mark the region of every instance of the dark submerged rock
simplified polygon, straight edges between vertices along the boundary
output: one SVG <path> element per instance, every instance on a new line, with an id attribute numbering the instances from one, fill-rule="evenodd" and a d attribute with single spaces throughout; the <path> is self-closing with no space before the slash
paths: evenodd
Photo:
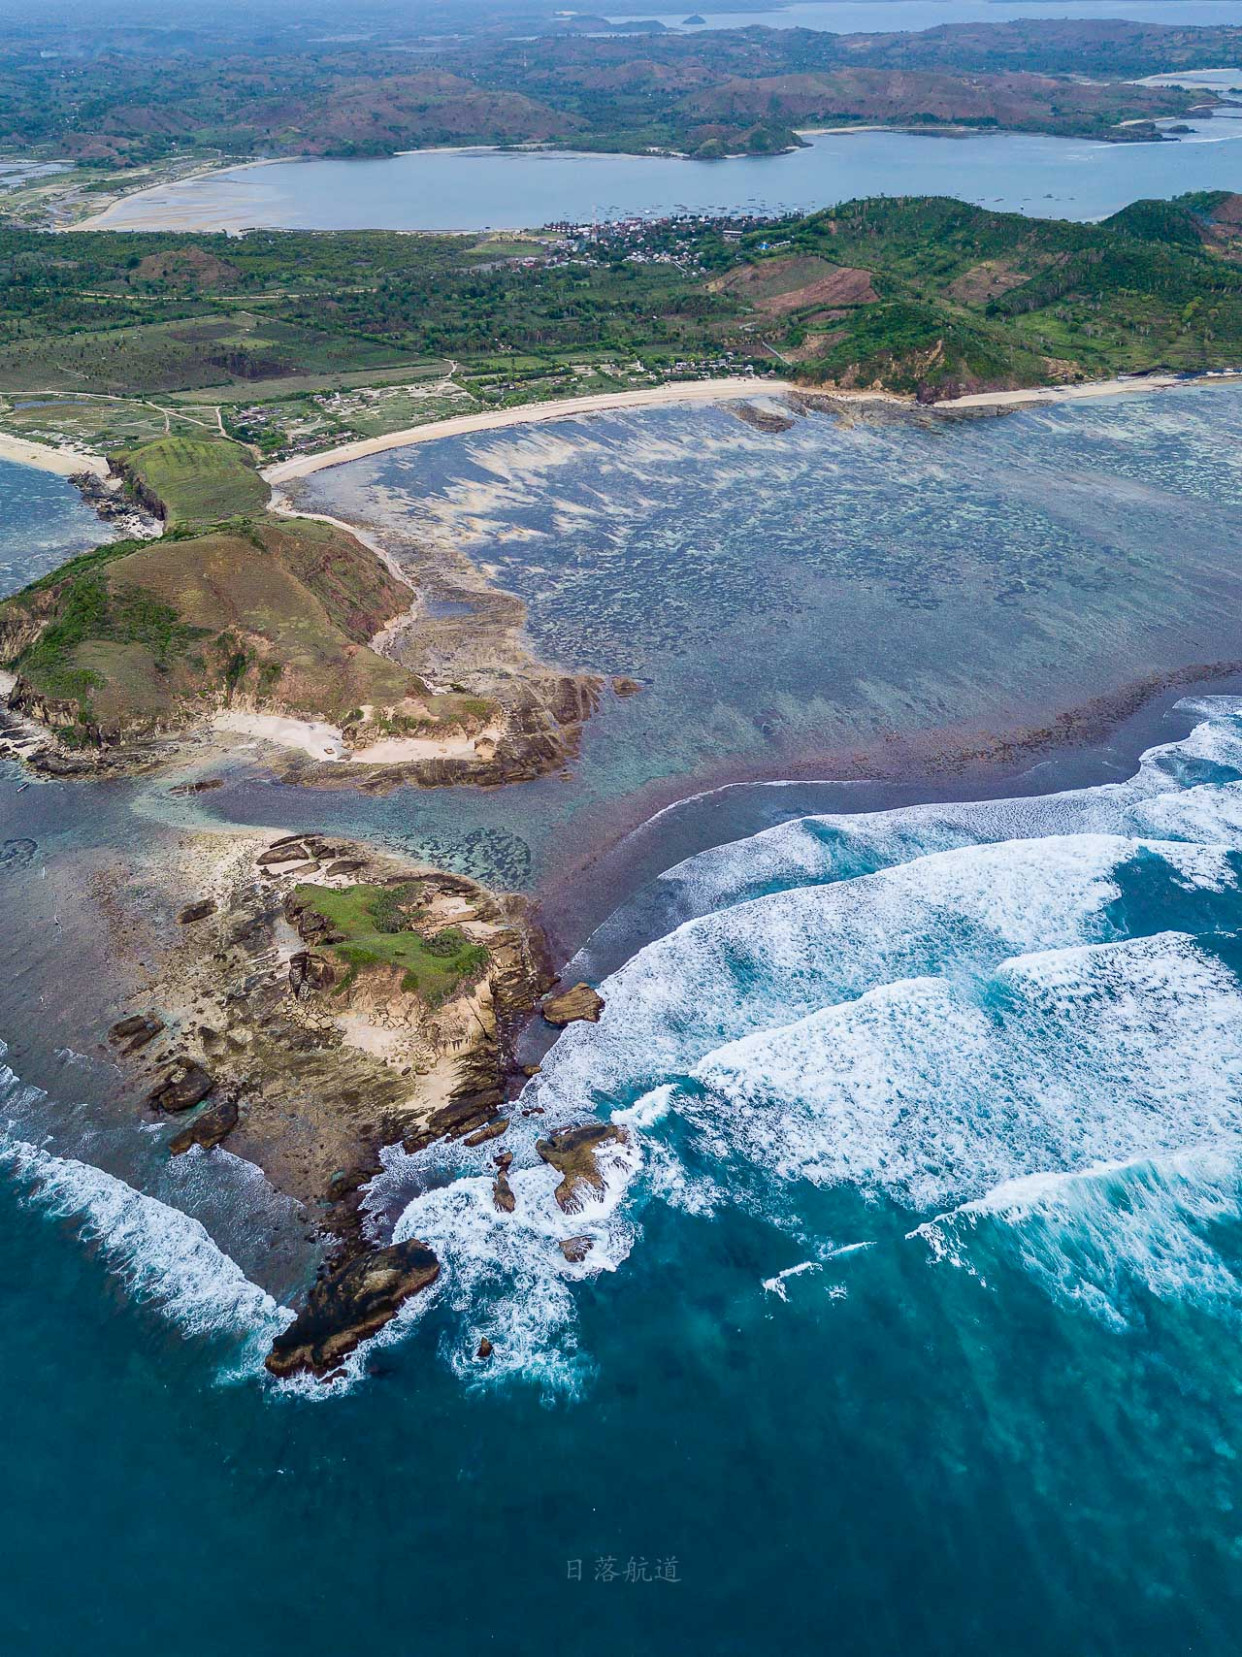
<path id="1" fill-rule="evenodd" d="M 363 1254 L 313 1286 L 306 1305 L 288 1329 L 277 1336 L 265 1361 L 269 1373 L 284 1377 L 306 1370 L 322 1379 L 364 1340 L 386 1326 L 404 1302 L 430 1285 L 439 1274 L 439 1262 L 428 1245 L 413 1239 Z"/>
<path id="2" fill-rule="evenodd" d="M 203 899 L 186 906 L 177 917 L 181 925 L 190 924 L 209 917 L 217 912 L 217 905 L 214 899 Z"/>

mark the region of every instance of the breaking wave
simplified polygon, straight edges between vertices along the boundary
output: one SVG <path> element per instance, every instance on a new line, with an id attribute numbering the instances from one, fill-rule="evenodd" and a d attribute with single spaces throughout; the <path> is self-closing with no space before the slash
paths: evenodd
<path id="1" fill-rule="evenodd" d="M 1160 1305 L 1191 1303 L 1234 1317 L 1242 1304 L 1242 701 L 1215 697 L 1190 704 L 1198 723 L 1186 739 L 1149 750 L 1128 782 L 1033 798 L 805 818 L 690 858 L 656 882 L 668 927 L 602 983 L 604 1018 L 565 1031 L 511 1113 L 511 1211 L 493 1201 L 497 1142 L 387 1151 L 366 1202 L 373 1235 L 424 1239 L 441 1259 L 441 1279 L 377 1338 L 381 1346 L 419 1329 L 465 1386 L 532 1383 L 549 1397 L 579 1394 L 593 1371 L 582 1328 L 585 1288 L 634 1262 L 658 1210 L 682 1223 L 735 1210 L 770 1229 L 773 1261 L 754 1286 L 783 1317 L 804 1294 L 845 1295 L 838 1274 L 877 1274 L 895 1249 L 930 1272 L 956 1267 L 992 1292 L 1014 1272 L 1070 1310 L 1126 1328 Z M 187 1332 L 233 1343 L 236 1373 L 255 1373 L 270 1339 L 291 1315 L 218 1249 L 200 1222 L 96 1169 L 11 1136 L 0 1145 L 2 1164 L 46 1212 L 71 1221 L 136 1298 Z M 559 1176 L 538 1155 L 540 1134 L 593 1117 L 613 1121 L 623 1135 L 598 1156 L 603 1189 L 566 1214 L 554 1197 Z M 0 1092 L 20 1087 L 6 1070 Z"/>
<path id="2" fill-rule="evenodd" d="M 219 1248 L 201 1221 L 89 1163 L 54 1153 L 19 1136 L 18 1127 L 46 1100 L 41 1091 L 25 1084 L 8 1066 L 0 1062 L 0 1105 L 9 1123 L 0 1133 L 0 1171 L 17 1189 L 25 1203 L 52 1219 L 66 1223 L 135 1301 L 188 1337 L 210 1342 L 219 1359 L 215 1372 L 221 1381 L 263 1374 L 262 1360 L 273 1338 L 294 1315 L 247 1277 L 239 1265 Z"/>
<path id="3" fill-rule="evenodd" d="M 447 1174 L 403 1209 L 398 1232 L 427 1238 L 450 1266 L 449 1298 L 459 1317 L 506 1352 L 497 1374 L 582 1373 L 574 1308 L 575 1278 L 623 1265 L 654 1203 L 699 1216 L 739 1207 L 812 1256 L 761 1283 L 780 1302 L 846 1252 L 864 1272 L 890 1248 L 922 1248 L 930 1264 L 961 1264 L 984 1281 L 1000 1255 L 1050 1294 L 1120 1325 L 1141 1314 L 1142 1298 L 1180 1296 L 1236 1306 L 1239 1288 L 1227 1225 L 1242 1214 L 1242 701 L 1211 697 L 1188 705 L 1199 721 L 1186 739 L 1149 750 L 1128 782 L 1040 797 L 805 818 L 690 858 L 656 882 L 670 925 L 600 985 L 607 1009 L 599 1025 L 575 1024 L 562 1035 L 521 1100 L 554 1127 L 597 1114 L 625 1127 L 630 1146 L 612 1168 L 596 1246 L 583 1264 L 568 1268 L 555 1244 L 578 1226 L 557 1211 L 527 1126 L 514 1144 L 515 1213 L 496 1214 L 483 1161 Z M 862 1206 L 875 1232 L 842 1245 Z"/>

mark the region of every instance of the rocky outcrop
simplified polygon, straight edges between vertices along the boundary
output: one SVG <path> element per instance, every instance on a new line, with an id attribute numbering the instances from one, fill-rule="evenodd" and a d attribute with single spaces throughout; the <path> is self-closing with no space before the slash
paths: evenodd
<path id="1" fill-rule="evenodd" d="M 335 967 L 325 956 L 309 951 L 301 951 L 292 956 L 289 963 L 289 987 L 294 996 L 304 1000 L 317 993 L 331 988 L 336 978 Z"/>
<path id="2" fill-rule="evenodd" d="M 274 1343 L 265 1361 L 268 1371 L 280 1378 L 307 1371 L 321 1379 L 333 1371 L 361 1342 L 385 1327 L 405 1302 L 435 1281 L 441 1268 L 432 1250 L 419 1240 L 409 1240 L 363 1254 L 313 1285 L 305 1307 Z"/>
<path id="3" fill-rule="evenodd" d="M 149 538 L 159 534 L 161 529 L 160 516 L 147 511 L 140 501 L 131 498 L 124 490 L 110 486 L 103 479 L 88 470 L 71 476 L 69 480 L 78 490 L 87 505 L 91 507 L 101 519 L 113 525 L 127 538 Z"/>
<path id="4" fill-rule="evenodd" d="M 590 1252 L 594 1244 L 593 1238 L 588 1235 L 580 1235 L 570 1238 L 560 1240 L 559 1245 L 560 1251 L 567 1262 L 575 1264 L 582 1263 Z"/>
<path id="5" fill-rule="evenodd" d="M 561 1027 L 576 1021 L 597 1022 L 606 1003 L 595 990 L 584 982 L 580 982 L 568 990 L 545 998 L 541 1005 L 541 1012 L 546 1022 L 554 1026 Z"/>
<path id="6" fill-rule="evenodd" d="M 601 1198 L 605 1192 L 605 1183 L 597 1163 L 597 1154 L 605 1145 L 626 1143 L 626 1131 L 612 1123 L 591 1122 L 566 1128 L 536 1142 L 536 1150 L 541 1159 L 561 1173 L 562 1178 L 554 1193 L 557 1203 L 564 1212 L 572 1214 L 580 1211 L 588 1197 Z"/>
<path id="7" fill-rule="evenodd" d="M 207 1151 L 220 1144 L 237 1124 L 239 1116 L 236 1100 L 226 1099 L 209 1106 L 197 1114 L 187 1127 L 169 1141 L 169 1151 L 174 1155 L 183 1154 L 196 1145 Z"/>
<path id="8" fill-rule="evenodd" d="M 196 901 L 188 905 L 181 910 L 178 916 L 179 923 L 183 925 L 191 924 L 207 918 L 214 914 L 218 908 L 214 899 L 209 898 Z"/>
<path id="9" fill-rule="evenodd" d="M 498 1170 L 493 1186 L 493 1204 L 498 1211 L 509 1213 L 515 1212 L 516 1200 L 509 1181 L 506 1169 L 502 1168 Z"/>
<path id="10" fill-rule="evenodd" d="M 201 1064 L 193 1060 L 184 1059 L 176 1062 L 164 1079 L 149 1095 L 149 1102 L 152 1107 L 167 1113 L 179 1113 L 192 1108 L 206 1098 L 214 1086 L 214 1079 Z"/>
<path id="11" fill-rule="evenodd" d="M 612 691 L 618 698 L 627 698 L 640 694 L 643 688 L 640 682 L 628 676 L 621 675 L 613 677 L 611 684 Z"/>
<path id="12" fill-rule="evenodd" d="M 463 1143 L 467 1146 L 472 1148 L 487 1142 L 502 1135 L 508 1128 L 510 1123 L 508 1118 L 499 1118 L 465 1137 Z"/>
<path id="13" fill-rule="evenodd" d="M 119 1021 L 112 1026 L 108 1033 L 109 1042 L 126 1054 L 133 1054 L 145 1047 L 165 1029 L 164 1022 L 153 1014 L 135 1014 Z"/>

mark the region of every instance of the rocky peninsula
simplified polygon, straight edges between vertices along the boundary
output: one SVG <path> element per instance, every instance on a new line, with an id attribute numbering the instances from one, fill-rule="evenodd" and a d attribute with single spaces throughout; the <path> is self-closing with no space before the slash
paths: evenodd
<path id="1" fill-rule="evenodd" d="M 379 1170 L 384 1145 L 424 1148 L 439 1139 L 500 1140 L 509 1124 L 504 1105 L 528 1079 L 513 1055 L 515 1036 L 554 981 L 525 900 L 486 891 L 474 882 L 317 834 L 271 837 L 246 832 L 192 835 L 153 865 L 117 868 L 112 889 L 94 895 L 115 917 L 115 946 L 130 955 L 140 948 L 148 970 L 141 990 L 106 1035 L 136 1103 L 152 1123 L 167 1124 L 170 1155 L 201 1154 L 221 1145 L 259 1166 L 274 1186 L 302 1204 L 326 1246 L 324 1271 L 296 1325 L 278 1345 L 269 1366 L 280 1375 L 305 1367 L 321 1375 L 435 1277 L 435 1259 L 421 1244 L 409 1261 L 370 1241 L 361 1222 L 362 1189 Z M 592 1174 L 581 1158 L 591 1147 L 560 1143 L 549 1152 L 571 1187 Z"/>
<path id="2" fill-rule="evenodd" d="M 44 739 L 24 746 L 23 757 L 42 770 L 67 777 L 173 766 L 185 758 L 183 738 L 207 729 L 268 744 L 276 770 L 291 781 L 340 782 L 376 789 L 403 783 L 499 785 L 561 770 L 576 754 L 582 725 L 598 707 L 603 681 L 536 661 L 522 641 L 523 604 L 483 583 L 468 565 L 411 548 L 407 566 L 342 523 L 306 515 L 274 500 L 245 447 L 223 440 L 162 440 L 112 459 L 132 509 L 157 516 L 162 536 L 115 540 L 77 558 L 0 604 L 0 667 L 8 710 Z"/>

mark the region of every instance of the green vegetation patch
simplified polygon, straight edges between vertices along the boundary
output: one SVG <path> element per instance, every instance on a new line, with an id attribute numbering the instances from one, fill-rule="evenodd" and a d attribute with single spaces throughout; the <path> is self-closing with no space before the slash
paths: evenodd
<path id="1" fill-rule="evenodd" d="M 239 444 L 224 440 L 166 437 L 144 445 L 121 457 L 121 464 L 140 497 L 159 504 L 169 525 L 206 524 L 260 512 L 266 507 L 270 492 L 265 481 L 259 476 L 247 451 Z"/>
<path id="2" fill-rule="evenodd" d="M 92 693 L 107 682 L 104 674 L 81 659 L 82 648 L 91 642 L 140 647 L 157 673 L 167 673 L 175 656 L 193 642 L 206 636 L 207 630 L 185 624 L 173 607 L 139 586 L 114 590 L 99 570 L 91 568 L 67 586 L 56 618 L 19 660 L 20 671 L 40 690 L 51 697 L 77 700 L 86 708 Z"/>
<path id="3" fill-rule="evenodd" d="M 416 929 L 425 916 L 418 882 L 395 885 L 362 884 L 336 890 L 305 884 L 295 888 L 295 903 L 324 917 L 338 937 L 329 947 L 349 969 L 335 993 L 343 993 L 363 969 L 374 966 L 393 966 L 403 969 L 402 989 L 416 994 L 431 1006 L 439 1006 L 479 976 L 490 958 L 485 946 L 471 942 L 456 926 L 429 935 Z"/>

